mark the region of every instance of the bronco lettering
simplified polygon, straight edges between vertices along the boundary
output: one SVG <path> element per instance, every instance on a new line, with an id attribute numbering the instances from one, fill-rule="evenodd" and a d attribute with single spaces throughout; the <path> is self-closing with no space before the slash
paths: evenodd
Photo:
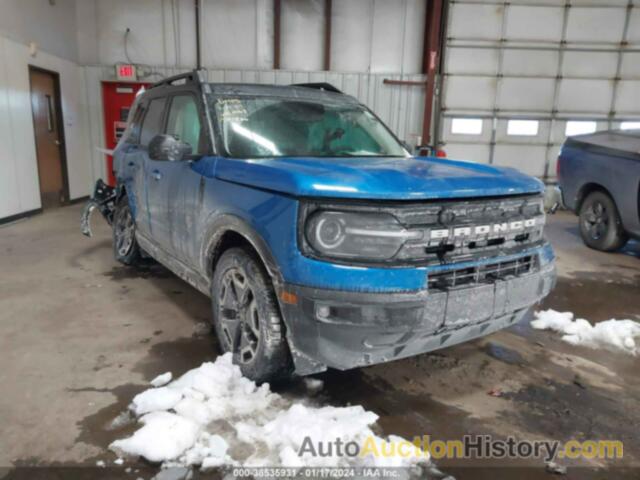
<path id="1" fill-rule="evenodd" d="M 490 225 L 483 225 L 468 227 L 456 227 L 452 229 L 433 229 L 430 233 L 430 239 L 443 239 L 451 237 L 456 238 L 490 234 L 507 233 L 537 226 L 538 218 L 530 218 L 532 219 L 521 220 Z"/>

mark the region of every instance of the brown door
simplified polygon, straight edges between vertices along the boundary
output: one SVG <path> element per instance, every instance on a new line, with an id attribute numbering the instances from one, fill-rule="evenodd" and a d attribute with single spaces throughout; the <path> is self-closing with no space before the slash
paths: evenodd
<path id="1" fill-rule="evenodd" d="M 30 68 L 31 101 L 34 125 L 37 158 L 42 206 L 43 209 L 59 206 L 65 202 L 67 198 L 62 152 L 63 142 L 58 107 L 60 104 L 58 96 L 57 75 L 52 73 Z"/>

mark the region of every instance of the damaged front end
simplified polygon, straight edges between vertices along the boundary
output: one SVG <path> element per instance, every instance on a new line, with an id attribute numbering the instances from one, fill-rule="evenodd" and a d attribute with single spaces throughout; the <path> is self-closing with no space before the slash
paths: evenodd
<path id="1" fill-rule="evenodd" d="M 101 179 L 96 182 L 93 193 L 90 199 L 86 204 L 83 210 L 80 221 L 81 229 L 82 234 L 91 238 L 92 234 L 90 223 L 91 216 L 94 210 L 98 209 L 109 225 L 111 225 L 115 206 L 115 202 L 117 194 L 116 188 L 109 186 Z"/>

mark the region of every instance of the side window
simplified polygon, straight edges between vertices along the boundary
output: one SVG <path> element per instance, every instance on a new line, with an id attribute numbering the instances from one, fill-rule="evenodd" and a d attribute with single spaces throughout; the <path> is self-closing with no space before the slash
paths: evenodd
<path id="1" fill-rule="evenodd" d="M 201 125 L 196 102 L 193 96 L 189 95 L 177 95 L 172 98 L 166 129 L 167 134 L 174 135 L 181 141 L 191 145 L 193 154 L 198 154 L 199 150 L 201 130 Z"/>
<path id="2" fill-rule="evenodd" d="M 165 103 L 165 99 L 163 98 L 152 99 L 149 105 L 142 124 L 140 136 L 140 145 L 146 147 L 147 147 L 151 139 L 162 132 L 162 126 L 163 114 Z"/>
<path id="3" fill-rule="evenodd" d="M 137 144 L 140 136 L 140 132 L 142 120 L 145 111 L 143 105 L 138 105 L 132 117 L 126 133 L 126 143 Z"/>

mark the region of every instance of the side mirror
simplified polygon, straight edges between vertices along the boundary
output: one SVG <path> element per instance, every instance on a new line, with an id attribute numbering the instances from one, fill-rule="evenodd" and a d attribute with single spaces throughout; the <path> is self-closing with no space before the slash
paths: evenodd
<path id="1" fill-rule="evenodd" d="M 150 142 L 148 148 L 149 157 L 153 160 L 164 161 L 179 161 L 184 159 L 184 157 L 192 153 L 192 147 L 187 143 L 179 141 L 175 136 L 163 134 L 155 136 Z"/>

